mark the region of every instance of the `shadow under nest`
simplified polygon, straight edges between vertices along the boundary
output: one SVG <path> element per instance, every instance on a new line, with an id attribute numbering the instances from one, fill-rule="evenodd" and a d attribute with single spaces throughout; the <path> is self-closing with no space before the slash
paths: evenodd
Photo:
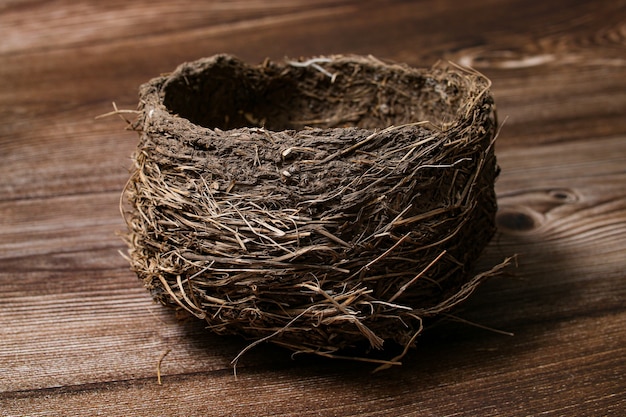
<path id="1" fill-rule="evenodd" d="M 494 183 L 498 170 L 493 150 L 497 121 L 489 80 L 478 73 L 449 64 L 423 69 L 384 63 L 372 57 L 332 56 L 296 61 L 270 62 L 252 66 L 226 54 L 180 65 L 174 72 L 141 85 L 138 117 L 133 126 L 140 136 L 132 173 L 123 196 L 130 264 L 157 301 L 205 320 L 209 330 L 219 334 L 237 334 L 254 341 L 243 352 L 262 341 L 269 341 L 296 351 L 335 357 L 364 345 L 379 351 L 387 340 L 409 348 L 423 329 L 423 320 L 441 315 L 466 298 L 485 278 L 500 273 L 502 264 L 478 274 L 472 266 L 494 233 L 496 205 Z M 370 357 L 364 349 L 355 359 L 394 365 L 402 355 L 386 360 Z"/>

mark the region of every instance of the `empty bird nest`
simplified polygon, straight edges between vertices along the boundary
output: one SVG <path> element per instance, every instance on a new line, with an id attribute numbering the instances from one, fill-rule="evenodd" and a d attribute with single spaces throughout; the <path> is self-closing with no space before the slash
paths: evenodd
<path id="1" fill-rule="evenodd" d="M 241 335 L 254 342 L 269 341 L 296 351 L 332 356 L 359 349 L 367 361 L 367 348 L 382 349 L 386 340 L 410 348 L 422 330 L 424 320 L 444 313 L 466 298 L 483 279 L 500 271 L 502 266 L 476 273 L 474 263 L 495 232 L 496 203 L 493 184 L 498 173 L 493 147 L 497 122 L 489 80 L 478 73 L 449 64 L 439 64 L 429 69 L 418 69 L 360 56 L 330 56 L 298 61 L 270 62 L 251 66 L 230 55 L 219 55 L 180 65 L 174 72 L 141 85 L 138 115 L 132 126 L 140 135 L 131 177 L 125 189 L 123 211 L 128 227 L 127 240 L 131 265 L 156 300 L 204 320 L 210 332 Z M 387 365 L 398 363 L 399 357 L 382 362 Z"/>

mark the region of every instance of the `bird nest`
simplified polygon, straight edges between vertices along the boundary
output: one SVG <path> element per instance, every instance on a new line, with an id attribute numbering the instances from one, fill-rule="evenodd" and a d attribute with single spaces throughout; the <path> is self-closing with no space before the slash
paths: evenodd
<path id="1" fill-rule="evenodd" d="M 496 200 L 493 187 L 498 171 L 493 149 L 497 121 L 489 80 L 478 73 L 445 63 L 426 70 L 384 63 L 372 57 L 336 56 L 249 65 L 229 55 L 220 55 L 180 65 L 174 72 L 141 85 L 138 117 L 133 125 L 140 135 L 133 171 L 124 193 L 130 263 L 156 300 L 204 320 L 212 333 L 242 335 L 256 344 L 267 340 L 296 351 L 332 356 L 357 348 L 382 349 L 385 341 L 395 342 L 406 348 L 413 345 L 425 319 L 441 315 L 466 298 L 484 278 L 499 272 L 501 267 L 478 273 L 472 267 L 495 231 Z M 383 363 L 397 364 L 398 357 Z"/>

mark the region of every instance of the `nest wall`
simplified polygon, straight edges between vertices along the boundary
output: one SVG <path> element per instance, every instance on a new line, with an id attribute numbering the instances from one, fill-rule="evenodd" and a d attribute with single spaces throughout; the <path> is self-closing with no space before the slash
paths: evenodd
<path id="1" fill-rule="evenodd" d="M 384 63 L 372 57 L 340 56 L 249 65 L 230 55 L 219 55 L 179 66 L 173 73 L 151 80 L 140 88 L 139 116 L 133 126 L 140 134 L 134 169 L 124 193 L 130 264 L 157 301 L 202 319 L 214 333 L 241 335 L 256 341 L 268 340 L 297 351 L 329 354 L 362 345 L 380 349 L 387 340 L 410 346 L 423 327 L 423 320 L 442 314 L 467 297 L 482 280 L 498 270 L 479 273 L 472 267 L 495 231 L 496 200 L 493 185 L 498 172 L 493 146 L 497 125 L 495 107 L 488 80 L 476 72 L 443 63 L 425 70 Z"/>

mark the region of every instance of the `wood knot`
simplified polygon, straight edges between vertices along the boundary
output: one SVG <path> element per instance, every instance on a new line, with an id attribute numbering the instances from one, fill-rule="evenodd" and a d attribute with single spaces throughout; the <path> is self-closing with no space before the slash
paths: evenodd
<path id="1" fill-rule="evenodd" d="M 527 233 L 537 229 L 541 226 L 562 207 L 579 202 L 581 199 L 580 195 L 574 190 L 569 188 L 539 188 L 527 190 L 519 190 L 499 198 L 499 210 L 496 216 L 496 224 L 499 229 L 505 232 L 514 233 Z"/>
<path id="2" fill-rule="evenodd" d="M 580 200 L 579 196 L 574 190 L 566 188 L 555 188 L 547 191 L 548 195 L 556 202 L 565 203 L 574 203 Z"/>
<path id="3" fill-rule="evenodd" d="M 527 232 L 534 229 L 537 225 L 537 223 L 533 216 L 525 212 L 512 209 L 506 209 L 499 212 L 496 217 L 496 224 L 498 228 L 505 230 L 516 232 Z"/>

